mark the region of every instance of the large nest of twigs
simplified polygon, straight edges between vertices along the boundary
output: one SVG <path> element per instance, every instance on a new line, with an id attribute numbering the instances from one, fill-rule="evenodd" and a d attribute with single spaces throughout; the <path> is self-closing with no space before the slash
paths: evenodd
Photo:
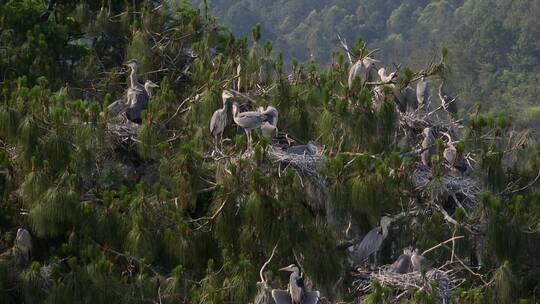
<path id="1" fill-rule="evenodd" d="M 411 290 L 421 290 L 425 292 L 429 295 L 435 295 L 439 303 L 447 303 L 453 289 L 459 285 L 461 280 L 455 276 L 453 270 L 433 269 L 427 271 L 424 277 L 421 272 L 417 271 L 403 274 L 395 273 L 390 270 L 391 265 L 380 266 L 378 272 L 372 272 L 354 282 L 355 289 L 364 296 L 372 290 L 374 281 L 379 282 L 381 286 L 390 288 L 399 293 L 394 297 L 396 303 Z"/>
<path id="2" fill-rule="evenodd" d="M 451 197 L 457 204 L 461 204 L 461 207 L 467 210 L 473 209 L 478 205 L 481 188 L 479 181 L 469 176 L 466 176 L 456 172 L 450 172 L 442 176 L 438 181 L 439 183 L 437 191 L 440 195 Z M 426 191 L 433 190 L 428 186 L 433 180 L 432 173 L 430 168 L 418 163 L 414 164 L 413 181 L 416 188 Z"/>
<path id="3" fill-rule="evenodd" d="M 307 154 L 309 153 L 300 154 L 290 153 L 286 150 L 279 147 L 269 146 L 268 151 L 269 158 L 274 162 L 280 164 L 281 171 L 285 169 L 290 166 L 304 175 L 320 178 L 320 169 L 325 160 L 325 158 L 322 152 L 318 151 L 314 154 Z"/>
<path id="4" fill-rule="evenodd" d="M 129 149 L 134 149 L 140 129 L 140 125 L 137 124 L 130 121 L 123 115 L 119 115 L 109 120 L 107 124 L 107 130 L 111 140 L 114 144 L 125 147 Z"/>

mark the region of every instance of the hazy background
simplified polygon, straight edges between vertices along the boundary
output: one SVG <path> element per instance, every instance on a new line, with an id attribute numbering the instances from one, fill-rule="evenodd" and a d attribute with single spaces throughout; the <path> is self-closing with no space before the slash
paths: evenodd
<path id="1" fill-rule="evenodd" d="M 453 69 L 449 85 L 470 109 L 481 100 L 484 110 L 510 112 L 518 124 L 540 130 L 540 104 L 538 98 L 540 91 L 540 39 L 540 21 L 540 1 L 528 0 L 515 1 L 511 0 L 325 0 L 207 0 L 211 14 L 229 26 L 235 34 L 249 36 L 253 26 L 258 22 L 262 24 L 263 40 L 272 40 L 276 50 L 282 50 L 287 63 L 294 58 L 304 62 L 312 58 L 322 63 L 330 61 L 332 52 L 339 49 L 338 32 L 352 44 L 360 36 L 373 48 L 382 48 L 377 57 L 391 67 L 393 62 L 399 62 L 412 68 L 422 68 L 444 48 L 449 50 L 448 58 Z M 203 9 L 203 0 L 192 1 Z"/>

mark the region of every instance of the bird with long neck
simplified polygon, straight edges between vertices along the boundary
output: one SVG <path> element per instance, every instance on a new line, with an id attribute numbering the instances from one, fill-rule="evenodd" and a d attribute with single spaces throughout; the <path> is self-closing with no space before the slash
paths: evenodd
<path id="1" fill-rule="evenodd" d="M 318 302 L 320 295 L 319 291 L 307 291 L 305 284 L 303 275 L 297 265 L 292 264 L 279 270 L 291 272 L 289 279 L 288 287 L 286 291 L 284 290 L 276 289 L 272 290 L 272 297 L 276 304 L 315 304 Z"/>
<path id="2" fill-rule="evenodd" d="M 263 122 L 262 126 L 261 124 L 261 129 L 263 136 L 267 136 L 271 138 L 273 138 L 277 136 L 278 135 L 278 131 L 277 127 L 278 119 L 279 114 L 276 108 L 272 106 L 268 106 L 266 110 L 259 108 L 259 112 L 267 115 L 268 121 Z"/>
<path id="3" fill-rule="evenodd" d="M 223 133 L 227 123 L 227 110 L 229 102 L 233 97 L 231 92 L 225 90 L 222 93 L 222 99 L 223 107 L 215 111 L 211 119 L 210 124 L 210 129 L 211 133 L 214 138 L 214 144 L 217 151 L 217 144 L 218 138 L 222 145 L 222 139 Z"/>
<path id="4" fill-rule="evenodd" d="M 138 71 L 138 62 L 134 59 L 132 59 L 125 63 L 131 69 L 130 76 L 130 88 L 133 89 L 140 90 L 140 91 L 144 90 L 144 86 L 139 82 L 138 81 L 137 73 Z"/>
<path id="5" fill-rule="evenodd" d="M 233 119 L 235 123 L 239 126 L 243 128 L 246 134 L 248 142 L 248 150 L 251 150 L 252 146 L 251 130 L 260 127 L 263 122 L 268 121 L 268 114 L 259 112 L 260 111 L 255 111 L 239 112 L 239 105 L 236 101 L 233 104 Z"/>

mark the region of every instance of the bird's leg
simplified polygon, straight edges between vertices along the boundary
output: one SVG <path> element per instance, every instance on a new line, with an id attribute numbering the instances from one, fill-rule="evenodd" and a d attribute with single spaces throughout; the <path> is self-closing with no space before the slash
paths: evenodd
<path id="1" fill-rule="evenodd" d="M 252 151 L 252 143 L 251 132 L 250 130 L 246 130 L 247 135 L 248 139 L 248 151 Z"/>

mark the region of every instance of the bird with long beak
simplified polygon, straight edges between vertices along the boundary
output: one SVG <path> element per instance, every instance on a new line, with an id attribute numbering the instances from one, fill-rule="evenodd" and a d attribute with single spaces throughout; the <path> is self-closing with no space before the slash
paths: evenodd
<path id="1" fill-rule="evenodd" d="M 288 289 L 284 290 L 276 289 L 272 290 L 272 297 L 276 304 L 316 304 L 320 297 L 319 291 L 307 291 L 306 288 L 303 276 L 298 265 L 292 264 L 288 266 L 278 270 L 283 271 L 291 272 L 289 280 Z"/>

